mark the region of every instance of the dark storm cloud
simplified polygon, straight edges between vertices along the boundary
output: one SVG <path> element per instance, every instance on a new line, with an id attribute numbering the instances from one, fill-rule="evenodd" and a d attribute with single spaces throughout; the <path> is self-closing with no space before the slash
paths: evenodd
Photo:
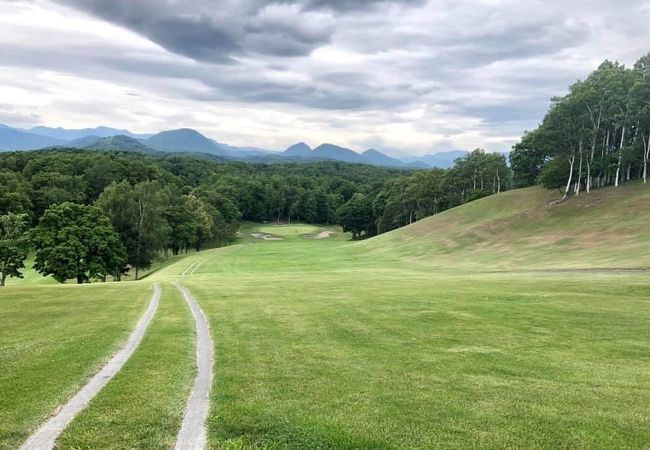
<path id="1" fill-rule="evenodd" d="M 79 9 L 102 19 L 124 27 L 144 36 L 171 52 L 198 60 L 219 63 L 230 61 L 232 57 L 254 53 L 281 56 L 294 56 L 307 55 L 315 49 L 329 42 L 334 31 L 332 27 L 322 24 L 324 17 L 314 17 L 312 21 L 308 16 L 331 12 L 343 13 L 364 11 L 369 13 L 380 5 L 419 6 L 424 0 L 248 0 L 239 1 L 227 0 L 180 1 L 164 0 L 55 0 L 59 3 Z"/>
<path id="2" fill-rule="evenodd" d="M 199 60 L 222 62 L 229 60 L 231 55 L 241 50 L 231 30 L 211 17 L 205 14 L 174 14 L 166 7 L 165 2 L 120 0 L 107 1 L 103 0 L 60 0 L 59 3 L 75 7 L 105 20 L 129 29 L 146 37 L 171 52 Z"/>

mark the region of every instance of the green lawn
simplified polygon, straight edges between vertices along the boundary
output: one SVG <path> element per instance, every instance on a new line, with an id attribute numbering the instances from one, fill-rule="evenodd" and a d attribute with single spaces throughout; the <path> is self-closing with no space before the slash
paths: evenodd
<path id="1" fill-rule="evenodd" d="M 155 449 L 173 448 L 195 374 L 195 344 L 194 323 L 179 291 L 172 284 L 165 284 L 159 308 L 148 332 L 137 350 L 121 371 L 74 421 L 58 440 L 57 445 L 59 449 Z"/>
<path id="2" fill-rule="evenodd" d="M 185 281 L 210 319 L 215 341 L 215 377 L 209 439 L 213 448 L 643 448 L 650 440 L 650 279 L 646 274 L 510 272 L 489 274 L 461 267 L 431 271 L 419 264 L 400 263 L 398 252 L 368 259 L 358 242 L 293 240 L 242 245 L 196 255 L 156 274 L 162 277 L 179 275 L 196 259 L 202 263 Z"/>
<path id="3" fill-rule="evenodd" d="M 147 305 L 151 292 L 148 285 L 135 283 L 108 283 L 78 286 L 9 285 L 0 291 L 0 449 L 15 448 L 34 429 L 63 402 L 69 398 L 124 342 Z"/>
<path id="4" fill-rule="evenodd" d="M 270 225 L 258 227 L 258 230 L 263 233 L 267 233 L 280 236 L 290 236 L 311 234 L 316 233 L 320 231 L 319 227 L 314 226 L 310 225 L 300 224 L 295 225 Z"/>
<path id="5" fill-rule="evenodd" d="M 182 415 L 194 369 L 193 324 L 179 294 L 167 283 L 178 279 L 192 291 L 210 321 L 215 347 L 214 381 L 209 426 L 210 446 L 217 449 L 430 449 L 505 448 L 650 449 L 650 274 L 646 271 L 600 271 L 593 268 L 636 268 L 650 267 L 650 189 L 637 183 L 618 190 L 606 189 L 550 207 L 556 194 L 538 189 L 515 191 L 481 200 L 368 241 L 353 242 L 337 227 L 285 226 L 242 224 L 240 245 L 193 254 L 168 262 L 142 282 L 85 286 L 41 286 L 31 277 L 0 292 L 0 448 L 13 448 L 50 412 L 77 388 L 124 339 L 145 307 L 150 282 L 165 283 L 160 309 L 144 341 L 123 370 L 74 422 L 59 441 L 60 448 L 171 448 Z M 251 233 L 266 233 L 285 238 L 279 241 L 256 240 Z M 321 231 L 334 231 L 332 237 L 314 239 Z"/>

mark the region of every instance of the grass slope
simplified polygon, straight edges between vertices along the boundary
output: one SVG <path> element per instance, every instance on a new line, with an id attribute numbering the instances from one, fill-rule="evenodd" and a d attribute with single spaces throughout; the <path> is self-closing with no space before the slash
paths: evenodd
<path id="1" fill-rule="evenodd" d="M 209 427 L 211 448 L 369 448 L 378 449 L 419 448 L 640 448 L 650 441 L 650 358 L 650 277 L 641 273 L 578 273 L 492 272 L 492 264 L 482 267 L 459 250 L 456 270 L 431 270 L 439 261 L 426 252 L 411 256 L 409 252 L 433 242 L 433 231 L 419 241 L 410 227 L 411 242 L 399 232 L 360 244 L 333 239 L 311 240 L 297 236 L 274 242 L 257 241 L 196 255 L 158 272 L 154 278 L 192 274 L 185 280 L 209 318 L 215 343 L 215 378 Z M 483 201 L 454 211 L 471 227 L 469 215 L 496 222 L 512 215 L 503 201 L 501 211 Z M 523 190 L 545 202 L 546 191 Z M 514 246 L 508 257 L 518 257 L 516 252 L 524 246 Z M 483 257 L 486 265 L 500 256 Z M 378 252 L 378 240 L 387 239 Z"/>
<path id="2" fill-rule="evenodd" d="M 77 286 L 45 286 L 29 285 L 4 287 L 0 292 L 0 449 L 15 448 L 49 415 L 83 385 L 124 342 L 147 305 L 151 292 L 145 284 L 124 283 Z"/>
<path id="3" fill-rule="evenodd" d="M 489 268 L 501 270 L 524 269 L 581 268 L 650 268 L 650 186 L 639 183 L 629 183 L 617 188 L 611 187 L 593 191 L 557 204 L 552 203 L 559 198 L 558 193 L 537 187 L 515 190 L 488 197 L 423 220 L 409 226 L 358 244 L 369 251 L 369 257 L 390 259 L 403 258 L 413 264 L 422 264 L 440 269 L 457 268 L 485 270 Z"/>

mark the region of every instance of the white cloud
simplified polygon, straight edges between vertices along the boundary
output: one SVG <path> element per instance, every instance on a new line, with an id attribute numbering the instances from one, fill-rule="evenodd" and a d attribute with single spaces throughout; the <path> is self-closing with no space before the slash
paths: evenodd
<path id="1" fill-rule="evenodd" d="M 365 0 L 352 9 L 349 2 L 325 2 L 317 0 L 239 0 L 191 2 L 187 0 L 117 0 L 113 2 L 70 0 L 36 0 L 0 2 L 0 117 L 11 125 L 44 124 L 77 128 L 101 124 L 144 132 L 183 126 L 193 127 L 223 142 L 280 149 L 302 139 L 313 145 L 328 141 L 360 150 L 372 146 L 402 155 L 457 148 L 507 150 L 524 130 L 533 128 L 542 117 L 551 96 L 563 93 L 571 82 L 586 75 L 606 57 L 630 64 L 648 50 L 650 31 L 644 24 L 647 3 L 632 0 L 616 5 L 603 0 L 547 1 L 476 0 L 384 1 Z"/>

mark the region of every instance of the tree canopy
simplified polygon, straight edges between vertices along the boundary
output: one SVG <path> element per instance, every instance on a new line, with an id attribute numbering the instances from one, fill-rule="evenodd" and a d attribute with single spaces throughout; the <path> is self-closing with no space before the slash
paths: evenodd
<path id="1" fill-rule="evenodd" d="M 45 211 L 33 233 L 33 239 L 36 250 L 35 269 L 45 276 L 50 275 L 60 283 L 74 278 L 80 284 L 94 279 L 105 280 L 109 275 L 119 280 L 126 269 L 127 255 L 118 235 L 114 230 L 109 219 L 99 207 L 66 202 L 50 207 Z"/>
<path id="2" fill-rule="evenodd" d="M 0 216 L 0 287 L 4 286 L 7 278 L 11 277 L 22 278 L 23 276 L 21 271 L 24 267 L 24 262 L 28 254 L 30 243 L 27 225 L 29 217 L 25 214 L 8 213 Z"/>
<path id="3" fill-rule="evenodd" d="M 516 186 L 526 186 L 539 183 L 548 188 L 563 188 L 565 197 L 571 193 L 578 195 L 583 191 L 609 185 L 617 186 L 621 183 L 634 179 L 641 179 L 646 183 L 650 154 L 650 54 L 639 59 L 632 69 L 615 62 L 605 61 L 584 80 L 579 81 L 570 86 L 568 94 L 553 99 L 549 110 L 538 128 L 526 134 L 513 148 L 510 157 Z"/>

